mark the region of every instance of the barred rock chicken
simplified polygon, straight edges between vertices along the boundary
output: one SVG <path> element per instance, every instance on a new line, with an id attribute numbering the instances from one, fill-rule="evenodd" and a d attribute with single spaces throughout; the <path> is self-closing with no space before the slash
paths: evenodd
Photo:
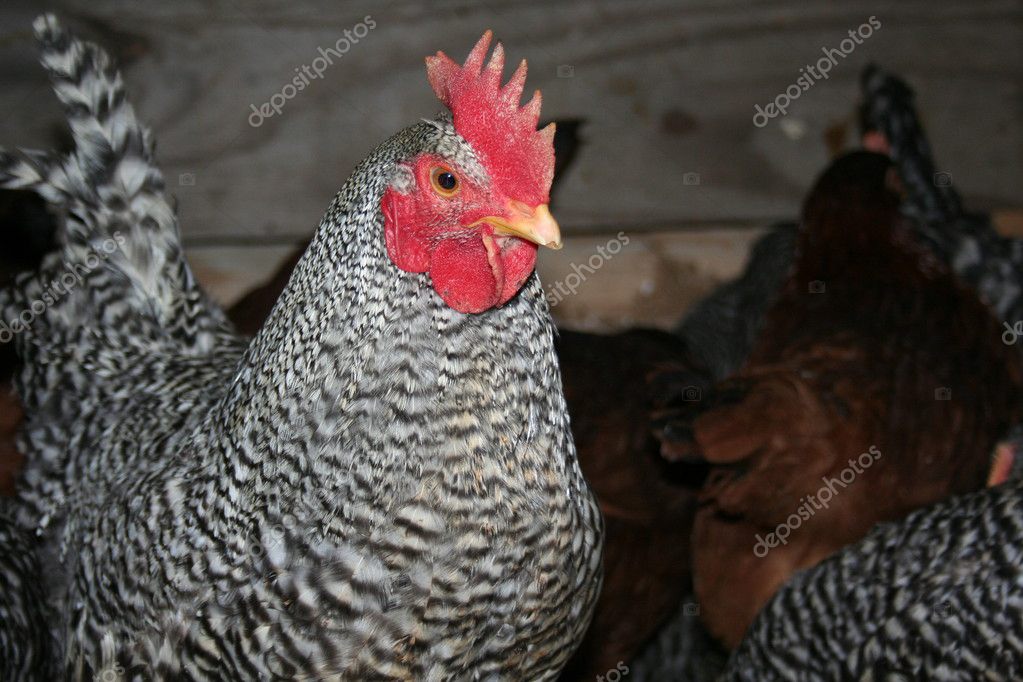
<path id="1" fill-rule="evenodd" d="M 604 582 L 589 630 L 558 680 L 590 682 L 629 658 L 675 608 L 690 584 L 688 538 L 701 471 L 663 461 L 648 424 L 648 414 L 659 405 L 658 394 L 647 382 L 647 375 L 669 362 L 675 367 L 687 356 L 684 343 L 671 333 L 649 329 L 637 329 L 611 336 L 561 330 L 555 340 L 568 410 L 581 468 L 598 499 L 605 521 Z M 238 329 L 257 331 L 287 283 L 301 252 L 288 259 L 266 283 L 249 292 L 227 312 Z M 568 164 L 579 141 L 572 137 L 572 129 L 558 120 L 555 141 L 555 177 L 552 187 L 552 206 L 560 172 Z M 667 395 L 673 387 L 663 387 Z"/>
<path id="2" fill-rule="evenodd" d="M 109 670 L 131 677 L 190 679 L 548 680 L 556 677 L 587 626 L 599 586 L 602 521 L 577 463 L 552 343 L 553 325 L 533 267 L 538 244 L 559 245 L 557 226 L 547 210 L 553 129 L 537 131 L 540 93 L 520 109 L 525 63 L 502 88 L 502 47 L 483 65 L 492 37 L 486 32 L 461 68 L 441 53 L 426 60 L 430 84 L 450 112 L 408 127 L 372 152 L 338 193 L 267 323 L 249 344 L 241 340 L 196 283 L 182 255 L 175 216 L 152 157 L 152 140 L 124 98 L 122 81 L 101 49 L 70 38 L 51 16 L 36 21 L 45 64 L 67 112 L 78 149 L 65 159 L 32 152 L 0 156 L 1 184 L 34 189 L 65 212 L 60 249 L 3 300 L 4 320 L 32 305 L 70 264 L 81 265 L 84 282 L 46 307 L 15 338 L 23 364 L 17 382 L 28 415 L 23 440 L 29 457 L 18 522 L 40 534 L 62 565 L 48 589 L 60 614 L 62 661 L 68 677 L 85 680 Z"/>
<path id="3" fill-rule="evenodd" d="M 47 608 L 43 575 L 31 533 L 17 526 L 14 516 L 14 502 L 9 498 L 0 498 L 0 613 L 0 679 L 7 681 L 57 679 L 59 667 L 54 664 L 55 643 L 50 629 L 53 616 Z"/>
<path id="4" fill-rule="evenodd" d="M 988 215 L 967 211 L 949 175 L 937 172 L 929 144 L 915 111 L 913 90 L 899 78 L 874 66 L 867 66 L 861 77 L 864 100 L 861 110 L 861 123 L 867 148 L 891 155 L 896 164 L 907 195 L 903 203 L 903 211 L 917 220 L 921 237 L 936 254 L 949 263 L 960 277 L 978 292 L 980 296 L 1011 329 L 1023 319 L 1023 239 L 1004 237 L 998 234 Z"/>
<path id="5" fill-rule="evenodd" d="M 690 583 L 688 536 L 701 474 L 696 468 L 668 463 L 660 459 L 658 443 L 649 430 L 648 414 L 659 405 L 658 395 L 670 393 L 671 387 L 652 391 L 646 377 L 668 363 L 677 366 L 686 353 L 684 343 L 672 333 L 638 328 L 611 336 L 560 330 L 555 343 L 580 466 L 597 497 L 605 522 L 604 587 L 597 601 L 591 626 L 559 680 L 589 682 L 624 661 L 628 661 L 682 599 Z M 227 312 L 240 328 L 257 328 L 288 279 L 297 261 L 289 258 L 267 282 L 249 293 Z"/>
<path id="6" fill-rule="evenodd" d="M 952 499 L 915 512 L 902 521 L 878 525 L 865 539 L 791 579 L 763 609 L 730 662 L 726 682 L 815 682 L 822 680 L 940 680 L 948 682 L 1009 681 L 1023 679 L 1023 640 L 1019 629 L 1023 616 L 1023 486 L 1018 467 L 1010 480 L 1002 485 Z"/>
<path id="7" fill-rule="evenodd" d="M 824 173 L 806 202 L 794 273 L 767 318 L 762 336 L 745 367 L 706 396 L 698 414 L 683 412 L 662 445 L 667 456 L 712 464 L 693 529 L 694 577 L 701 615 L 712 633 L 733 648 L 759 609 L 795 571 L 812 565 L 862 536 L 876 522 L 899 518 L 915 508 L 984 486 L 992 446 L 1020 417 L 1021 380 L 1018 354 L 1001 342 L 998 324 L 973 293 L 962 286 L 941 262 L 915 242 L 910 225 L 900 215 L 890 159 L 877 153 L 857 152 L 839 159 Z"/>

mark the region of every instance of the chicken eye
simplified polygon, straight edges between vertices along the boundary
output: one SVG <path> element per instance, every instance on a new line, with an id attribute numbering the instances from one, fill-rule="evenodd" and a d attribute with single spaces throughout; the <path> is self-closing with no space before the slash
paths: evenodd
<path id="1" fill-rule="evenodd" d="M 448 168 L 441 166 L 436 166 L 431 171 L 431 183 L 435 191 L 446 197 L 451 197 L 459 191 L 459 182 L 457 176 Z"/>

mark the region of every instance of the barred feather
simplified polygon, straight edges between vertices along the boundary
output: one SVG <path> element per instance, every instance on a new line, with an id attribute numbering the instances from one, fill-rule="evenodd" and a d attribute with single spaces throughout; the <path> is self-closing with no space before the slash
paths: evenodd
<path id="1" fill-rule="evenodd" d="M 37 172 L 34 187 L 65 210 L 62 251 L 16 285 L 17 300 L 5 307 L 4 318 L 51 291 L 52 280 L 121 233 L 123 241 L 16 337 L 23 365 L 18 384 L 29 415 L 21 443 L 30 460 L 20 493 L 19 524 L 32 531 L 61 568 L 49 588 L 62 616 L 58 649 L 67 678 L 84 680 L 109 673 L 129 679 L 282 679 L 553 680 L 587 627 L 599 586 L 602 520 L 576 461 L 545 298 L 535 274 L 509 304 L 478 315 L 462 315 L 445 306 L 424 275 L 401 272 L 388 260 L 379 202 L 399 163 L 426 152 L 454 158 L 485 178 L 474 151 L 445 117 L 401 130 L 358 166 L 334 200 L 266 325 L 251 342 L 236 336 L 195 283 L 181 255 L 176 220 L 151 157 L 152 144 L 124 97 L 120 78 L 100 49 L 70 38 L 50 16 L 36 22 L 47 66 L 72 123 L 76 152 Z M 31 169 L 5 160 L 8 177 L 31 177 Z"/>
<path id="2" fill-rule="evenodd" d="M 954 499 L 916 512 L 902 521 L 880 525 L 862 541 L 791 579 L 762 610 L 731 660 L 725 679 L 729 682 L 848 680 L 941 680 L 945 682 L 1009 681 L 1023 678 L 1023 488 L 1019 478 L 1004 485 Z"/>

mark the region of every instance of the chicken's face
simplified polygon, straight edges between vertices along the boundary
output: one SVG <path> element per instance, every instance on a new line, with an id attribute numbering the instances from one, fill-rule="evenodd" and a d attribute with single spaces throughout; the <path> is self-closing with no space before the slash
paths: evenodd
<path id="1" fill-rule="evenodd" d="M 500 84 L 504 53 L 499 43 L 488 65 L 482 65 L 492 35 L 487 31 L 461 68 L 441 53 L 426 60 L 431 85 L 451 111 L 451 119 L 431 122 L 437 129 L 436 143 L 428 150 L 399 163 L 394 179 L 382 197 L 386 247 L 391 261 L 403 271 L 429 274 L 435 291 L 450 307 L 464 313 L 479 313 L 507 302 L 515 295 L 534 269 L 538 244 L 560 249 L 560 233 L 547 205 L 553 170 L 553 125 L 536 131 L 540 102 L 539 92 L 524 108 L 518 105 L 525 77 L 524 61 L 504 88 Z"/>
<path id="2" fill-rule="evenodd" d="M 488 179 L 461 167 L 452 160 L 433 154 L 424 154 L 404 165 L 403 191 L 392 186 L 384 196 L 385 238 L 390 258 L 398 268 L 410 272 L 429 272 L 435 290 L 448 305 L 461 312 L 478 313 L 506 302 L 513 297 L 534 269 L 537 245 L 560 246 L 559 230 L 545 203 L 530 204 L 504 192 Z"/>

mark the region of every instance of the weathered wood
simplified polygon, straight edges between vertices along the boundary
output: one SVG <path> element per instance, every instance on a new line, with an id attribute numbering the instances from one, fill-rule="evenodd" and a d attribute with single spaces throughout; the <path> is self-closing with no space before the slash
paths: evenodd
<path id="1" fill-rule="evenodd" d="M 1023 96 L 1023 12 L 1019 1 L 935 2 L 890 0 L 840 4 L 791 0 L 771 2 L 548 2 L 544 0 L 415 2 L 247 2 L 59 0 L 52 4 L 78 28 L 111 46 L 126 65 L 126 78 L 143 117 L 155 128 L 167 177 L 180 202 L 184 234 L 191 244 L 288 242 L 311 232 L 332 195 L 357 161 L 387 135 L 439 107 L 424 79 L 422 57 L 440 48 L 460 59 L 485 27 L 492 27 L 508 46 L 510 59 L 530 58 L 532 85 L 544 89 L 546 117 L 586 117 L 585 146 L 562 186 L 558 216 L 568 230 L 686 229 L 725 219 L 759 226 L 769 219 L 794 215 L 803 192 L 826 159 L 828 145 L 850 140 L 859 69 L 870 59 L 901 73 L 915 85 L 942 163 L 976 208 L 1019 208 L 1023 173 Z M 0 143 L 47 146 L 60 117 L 34 61 L 29 25 L 36 3 L 9 0 L 0 7 L 0 102 L 5 113 Z M 834 48 L 872 14 L 882 26 L 793 104 L 789 114 L 760 128 L 753 125 L 754 104 L 766 104 L 800 76 L 799 69 L 821 57 L 821 48 Z M 377 26 L 257 129 L 247 123 L 252 110 L 270 97 L 369 14 Z M 684 184 L 685 173 L 699 173 L 699 184 Z"/>

